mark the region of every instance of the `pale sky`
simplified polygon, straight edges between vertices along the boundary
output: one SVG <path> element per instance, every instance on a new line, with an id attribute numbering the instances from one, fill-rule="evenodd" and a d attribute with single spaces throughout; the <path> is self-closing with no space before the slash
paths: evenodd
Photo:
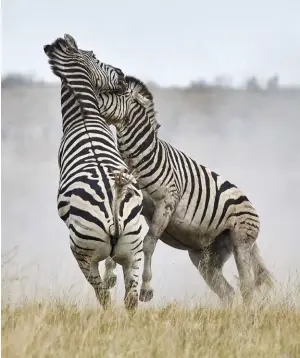
<path id="1" fill-rule="evenodd" d="M 264 80 L 275 73 L 279 73 L 281 84 L 300 83 L 300 0 L 186 0 L 182 1 L 170 0 L 153 0 L 149 1 L 125 0 L 104 1 L 98 0 L 2 0 L 2 73 L 14 71 L 29 73 L 34 73 L 39 77 L 51 81 L 56 79 L 50 70 L 42 46 L 67 32 L 74 36 L 81 48 L 88 50 L 93 49 L 99 59 L 122 68 L 125 73 L 134 75 L 144 80 L 152 80 L 162 85 L 184 85 L 195 79 L 204 78 L 210 80 L 221 74 L 231 75 L 235 82 L 241 82 L 245 77 L 253 74 Z"/>

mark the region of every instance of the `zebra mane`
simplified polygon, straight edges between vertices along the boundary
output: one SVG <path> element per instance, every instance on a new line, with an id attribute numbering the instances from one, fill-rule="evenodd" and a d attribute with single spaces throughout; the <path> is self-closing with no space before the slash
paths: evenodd
<path id="1" fill-rule="evenodd" d="M 152 94 L 144 83 L 138 79 L 132 76 L 126 76 L 125 79 L 128 86 L 130 90 L 134 90 L 138 91 L 141 95 L 145 97 L 149 100 L 153 102 L 153 96 Z"/>
<path id="2" fill-rule="evenodd" d="M 60 76 L 59 76 L 61 80 L 61 83 L 65 85 L 67 87 L 74 97 L 78 105 L 82 117 L 85 117 L 88 113 L 84 103 L 82 101 L 79 97 L 77 93 L 71 85 L 66 77 Z M 100 111 L 99 106 L 97 100 L 97 107 L 99 115 L 100 115 Z M 95 96 L 96 98 L 96 93 Z M 92 88 L 92 85 L 91 86 Z"/>
<path id="3" fill-rule="evenodd" d="M 146 85 L 140 80 L 132 76 L 126 76 L 125 79 L 127 85 L 129 90 L 133 92 L 137 92 L 149 101 L 149 103 L 146 108 L 146 110 L 150 120 L 152 127 L 153 125 L 156 132 L 161 125 L 158 122 L 156 118 L 157 111 L 155 109 L 154 99 L 152 94 Z"/>

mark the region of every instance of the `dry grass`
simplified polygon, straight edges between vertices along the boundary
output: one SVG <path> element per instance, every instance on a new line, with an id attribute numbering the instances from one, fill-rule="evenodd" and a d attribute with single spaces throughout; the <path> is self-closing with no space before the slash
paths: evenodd
<path id="1" fill-rule="evenodd" d="M 298 274 L 295 280 L 289 280 L 286 286 L 282 286 L 269 302 L 259 306 L 254 303 L 252 309 L 247 309 L 238 303 L 231 309 L 201 307 L 189 308 L 174 304 L 153 308 L 147 308 L 147 304 L 140 304 L 138 311 L 133 315 L 128 314 L 122 306 L 114 306 L 104 313 L 100 308 L 92 308 L 81 303 L 73 304 L 70 294 L 62 292 L 60 300 L 53 298 L 42 301 L 32 301 L 28 300 L 17 306 L 9 304 L 12 293 L 12 284 L 19 275 L 15 273 L 17 266 L 11 264 L 14 254 L 3 257 L 1 267 L 13 268 L 13 274 L 8 271 L 2 278 L 2 356 L 6 358 L 42 358 L 51 357 L 60 358 L 79 357 L 116 358 L 120 357 L 167 358 L 199 357 L 204 358 L 233 357 L 252 358 L 250 357 L 289 358 L 300 357 L 300 282 Z"/>
<path id="2" fill-rule="evenodd" d="M 205 308 L 187 309 L 174 305 L 169 305 L 161 308 L 141 309 L 132 317 L 122 308 L 118 308 L 105 312 L 89 308 L 79 309 L 76 305 L 68 304 L 54 300 L 53 302 L 26 303 L 19 307 L 2 306 L 2 356 L 7 358 L 22 357 L 36 357 L 40 358 L 49 357 L 151 357 L 233 357 L 273 357 L 300 357 L 300 313 L 284 305 L 254 310 L 247 310 L 240 307 L 229 310 Z"/>

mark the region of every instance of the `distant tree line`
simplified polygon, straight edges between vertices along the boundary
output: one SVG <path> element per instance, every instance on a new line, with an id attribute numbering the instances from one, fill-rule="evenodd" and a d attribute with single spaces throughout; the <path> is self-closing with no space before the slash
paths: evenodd
<path id="1" fill-rule="evenodd" d="M 188 87 L 185 87 L 186 90 L 190 90 L 195 91 L 200 90 L 227 90 L 234 89 L 233 83 L 232 79 L 228 76 L 217 76 L 214 80 L 209 82 L 203 79 L 196 80 L 191 82 Z M 245 90 L 251 92 L 259 92 L 263 91 L 274 92 L 281 89 L 280 84 L 279 77 L 277 74 L 272 76 L 266 81 L 265 85 L 262 85 L 258 79 L 254 75 L 246 79 L 243 84 L 238 87 L 235 87 L 235 89 L 240 90 Z M 11 73 L 4 75 L 1 79 L 1 84 L 2 88 L 16 87 L 23 86 L 43 85 L 47 85 L 47 83 L 43 81 L 39 80 L 33 75 L 28 75 L 17 73 Z M 160 87 L 157 83 L 150 81 L 152 82 L 148 82 L 148 86 L 154 88 Z M 300 90 L 300 86 L 294 86 L 293 89 Z M 179 90 L 180 88 L 178 85 L 177 87 Z"/>
<path id="2" fill-rule="evenodd" d="M 238 85 L 234 86 L 232 78 L 229 76 L 216 76 L 213 81 L 208 81 L 202 78 L 192 81 L 186 86 L 172 86 L 172 88 L 178 90 L 183 89 L 186 91 L 198 92 L 199 91 L 207 92 L 208 91 L 212 92 L 217 91 L 236 91 L 259 92 L 269 92 L 273 93 L 279 91 L 285 91 L 300 92 L 300 84 L 296 84 L 289 86 L 281 86 L 280 83 L 279 75 L 275 74 L 264 81 L 259 80 L 256 76 L 251 76 L 247 78 L 241 83 Z M 148 82 L 148 86 L 153 89 L 161 86 L 154 82 Z"/>
<path id="3" fill-rule="evenodd" d="M 243 89 L 250 92 L 271 91 L 275 91 L 280 90 L 279 75 L 274 75 L 267 80 L 264 86 L 260 84 L 258 79 L 254 75 L 246 79 L 243 84 L 235 88 L 239 90 Z M 212 82 L 208 82 L 202 79 L 196 81 L 192 81 L 189 87 L 192 89 L 210 89 L 208 88 L 215 89 L 225 89 L 229 90 L 234 88 L 232 79 L 227 76 L 217 76 Z"/>
<path id="4" fill-rule="evenodd" d="M 38 80 L 35 76 L 16 73 L 10 73 L 1 77 L 1 87 L 4 88 L 14 87 L 25 86 L 29 86 L 37 84 L 44 84 L 44 81 Z"/>

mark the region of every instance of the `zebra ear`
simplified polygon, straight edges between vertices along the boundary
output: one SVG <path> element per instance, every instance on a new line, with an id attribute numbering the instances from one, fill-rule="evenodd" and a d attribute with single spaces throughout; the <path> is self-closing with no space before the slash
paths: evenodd
<path id="1" fill-rule="evenodd" d="M 66 35 L 65 33 L 64 38 L 68 46 L 71 48 L 78 50 L 78 48 L 77 44 L 75 40 L 71 35 L 67 34 Z"/>
<path id="2" fill-rule="evenodd" d="M 151 103 L 151 101 L 137 92 L 133 92 L 133 96 L 136 101 L 140 104 L 145 107 L 148 107 Z"/>

